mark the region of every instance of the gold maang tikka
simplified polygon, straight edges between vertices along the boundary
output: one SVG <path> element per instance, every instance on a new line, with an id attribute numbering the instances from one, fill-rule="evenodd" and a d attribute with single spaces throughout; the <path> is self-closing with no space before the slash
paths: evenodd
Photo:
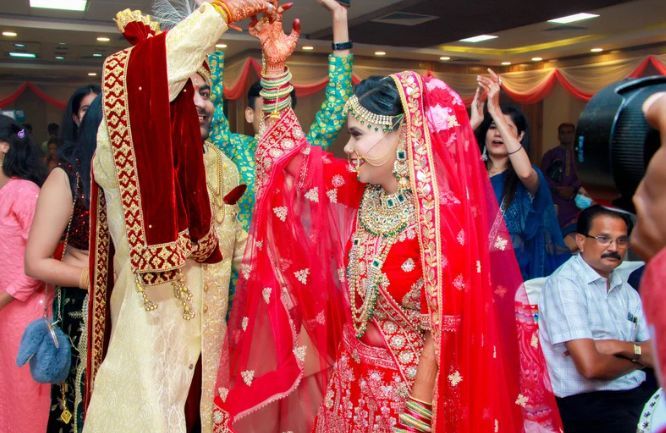
<path id="1" fill-rule="evenodd" d="M 390 132 L 395 130 L 397 125 L 402 121 L 404 114 L 400 114 L 392 116 L 386 115 L 382 115 L 373 113 L 361 105 L 357 96 L 355 95 L 349 98 L 345 105 L 344 112 L 347 114 L 351 115 L 363 125 L 372 130 L 379 131 Z"/>

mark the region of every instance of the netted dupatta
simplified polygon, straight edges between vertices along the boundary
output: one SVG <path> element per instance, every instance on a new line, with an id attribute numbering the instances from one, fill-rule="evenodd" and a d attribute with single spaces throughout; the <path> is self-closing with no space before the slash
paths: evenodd
<path id="1" fill-rule="evenodd" d="M 465 107 L 460 97 L 444 83 L 436 78 L 419 76 L 411 71 L 393 76 L 402 98 L 408 134 L 407 145 L 412 188 L 417 198 L 417 212 L 425 287 L 439 362 L 439 369 L 434 401 L 434 431 L 450 433 L 511 432 L 560 432 L 561 425 L 544 358 L 539 343 L 537 326 L 523 286 L 521 276 L 503 220 L 497 217 L 498 207 L 471 128 Z"/>
<path id="2" fill-rule="evenodd" d="M 435 395 L 435 432 L 479 432 L 560 431 L 559 419 L 539 341 L 536 326 L 524 290 L 507 231 L 501 219 L 494 219 L 498 209 L 461 98 L 441 81 L 406 71 L 392 76 L 400 92 L 405 115 L 411 187 L 414 192 L 424 281 L 440 366 Z M 349 306 L 344 278 L 344 249 L 353 229 L 363 187 L 351 173 L 334 173 L 335 161 L 318 149 L 309 147 L 293 112 L 288 109 L 260 140 L 257 155 L 257 203 L 241 278 L 231 317 L 227 344 L 223 352 L 213 417 L 216 431 L 255 432 L 310 432 L 336 356 L 344 323 L 349 321 Z"/>
<path id="3" fill-rule="evenodd" d="M 335 182 L 340 188 L 332 186 L 329 167 L 346 167 L 318 148 L 310 147 L 294 113 L 290 109 L 282 112 L 279 120 L 262 137 L 257 148 L 256 201 L 249 238 L 230 317 L 226 342 L 222 352 L 213 417 L 214 431 L 252 432 L 309 432 L 321 401 L 349 311 L 344 282 L 344 247 L 350 236 L 363 186 L 355 180 L 355 175 L 344 168 Z"/>

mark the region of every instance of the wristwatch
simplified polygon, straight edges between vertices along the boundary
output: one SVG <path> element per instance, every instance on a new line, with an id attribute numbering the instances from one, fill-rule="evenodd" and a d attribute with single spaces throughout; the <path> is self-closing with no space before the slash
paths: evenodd
<path id="1" fill-rule="evenodd" d="M 343 50 L 348 50 L 352 48 L 354 44 L 350 41 L 346 41 L 348 42 L 332 43 L 332 48 L 334 51 Z"/>
<path id="2" fill-rule="evenodd" d="M 638 363 L 641 357 L 642 351 L 641 347 L 639 344 L 635 344 L 634 342 L 633 347 L 634 355 L 631 359 L 632 362 L 637 363 Z"/>

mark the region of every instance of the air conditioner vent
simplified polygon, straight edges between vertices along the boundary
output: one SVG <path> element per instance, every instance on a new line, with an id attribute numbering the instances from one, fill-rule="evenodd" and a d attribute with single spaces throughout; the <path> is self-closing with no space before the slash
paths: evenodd
<path id="1" fill-rule="evenodd" d="M 397 11 L 372 20 L 372 22 L 397 25 L 410 26 L 416 26 L 439 18 L 438 16 L 418 14 L 414 13 L 404 12 Z"/>
<path id="2" fill-rule="evenodd" d="M 586 27 L 580 26 L 566 25 L 562 25 L 560 26 L 556 26 L 550 27 L 544 30 L 544 31 L 549 32 L 558 32 L 577 31 L 586 31 L 589 29 Z"/>

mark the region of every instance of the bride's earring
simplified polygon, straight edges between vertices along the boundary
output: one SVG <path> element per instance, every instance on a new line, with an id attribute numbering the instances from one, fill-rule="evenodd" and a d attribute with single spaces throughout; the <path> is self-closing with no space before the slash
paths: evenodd
<path id="1" fill-rule="evenodd" d="M 393 174 L 398 181 L 399 189 L 403 190 L 409 188 L 409 174 L 407 162 L 407 152 L 405 148 L 406 142 L 405 132 L 401 132 L 400 140 L 396 154 L 396 158 L 394 164 L 393 170 Z"/>

